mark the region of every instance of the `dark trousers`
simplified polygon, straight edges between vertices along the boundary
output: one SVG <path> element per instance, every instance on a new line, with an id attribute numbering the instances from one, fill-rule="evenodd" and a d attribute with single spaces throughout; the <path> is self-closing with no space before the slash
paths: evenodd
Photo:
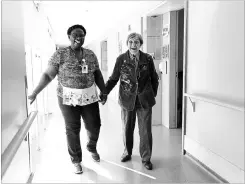
<path id="1" fill-rule="evenodd" d="M 144 109 L 138 106 L 137 106 L 132 110 L 134 111 L 128 111 L 122 108 L 121 113 L 122 120 L 123 124 L 123 135 L 124 147 L 125 147 L 124 151 L 124 155 L 132 155 L 133 143 L 134 133 L 136 117 L 137 114 L 139 131 L 140 140 L 139 151 L 140 149 L 140 154 L 143 163 L 147 161 L 150 161 L 152 153 L 152 108 L 146 109 Z"/>
<path id="2" fill-rule="evenodd" d="M 82 153 L 80 141 L 81 120 L 81 116 L 84 122 L 85 127 L 87 131 L 88 138 L 87 147 L 88 151 L 93 152 L 95 152 L 100 130 L 101 122 L 98 102 L 83 106 L 75 106 L 64 105 L 63 103 L 63 99 L 60 97 L 58 97 L 58 102 L 65 121 L 66 136 L 67 138 L 68 151 L 71 158 L 72 163 L 78 163 L 82 161 Z"/>

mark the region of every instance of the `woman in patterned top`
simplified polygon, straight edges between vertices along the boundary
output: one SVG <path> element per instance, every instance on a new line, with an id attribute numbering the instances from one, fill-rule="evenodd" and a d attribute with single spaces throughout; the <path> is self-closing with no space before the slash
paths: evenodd
<path id="1" fill-rule="evenodd" d="M 83 173 L 81 164 L 82 158 L 82 153 L 80 141 L 81 118 L 82 116 L 88 136 L 87 150 L 91 153 L 93 159 L 99 162 L 100 158 L 96 148 L 100 130 L 101 123 L 98 100 L 99 101 L 98 94 L 96 90 L 96 84 L 102 94 L 104 94 L 105 89 L 105 85 L 103 77 L 101 73 L 96 55 L 90 50 L 82 47 L 86 34 L 86 29 L 81 25 L 73 25 L 66 31 L 71 44 L 70 46 L 57 50 L 52 56 L 49 61 L 48 68 L 43 74 L 38 85 L 34 90 L 32 94 L 28 97 L 32 104 L 38 94 L 55 78 L 56 74 L 58 77 L 57 93 L 59 106 L 63 115 L 65 122 L 68 150 L 71 160 L 75 167 L 75 173 Z M 101 95 L 100 96 L 103 105 L 106 100 L 106 95 Z"/>

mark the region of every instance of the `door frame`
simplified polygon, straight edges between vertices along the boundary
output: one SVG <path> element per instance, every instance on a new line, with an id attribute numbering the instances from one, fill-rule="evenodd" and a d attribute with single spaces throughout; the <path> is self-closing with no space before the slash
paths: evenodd
<path id="1" fill-rule="evenodd" d="M 188 46 L 188 15 L 189 1 L 187 0 L 184 5 L 184 37 L 183 60 L 183 90 L 182 97 L 183 95 L 182 104 L 182 146 L 181 150 L 183 155 L 185 155 L 186 151 L 184 149 L 184 138 L 186 134 L 186 97 L 184 97 L 184 93 L 188 92 L 187 91 L 186 83 L 187 79 L 186 70 L 187 72 L 187 63 L 188 57 L 187 53 L 188 49 L 187 44 Z"/>
<path id="2" fill-rule="evenodd" d="M 182 67 L 182 73 L 183 71 L 183 65 L 184 55 L 181 56 L 179 53 L 180 53 L 180 47 L 182 47 L 182 53 L 184 53 L 184 43 L 179 41 L 181 40 L 180 39 L 183 35 L 183 42 L 184 40 L 184 36 L 183 32 L 180 36 L 180 23 L 179 24 L 180 17 L 180 13 L 182 10 L 184 15 L 184 8 L 181 9 L 177 10 L 176 11 L 176 29 L 175 50 L 176 48 L 175 57 L 176 58 L 175 61 L 175 82 L 175 124 L 176 128 L 180 128 L 179 125 L 179 119 L 180 117 L 178 113 L 179 104 L 178 106 L 179 101 L 178 96 L 180 99 L 179 95 L 180 90 L 184 90 L 180 88 L 180 83 L 181 81 L 179 79 L 179 68 Z M 182 57 L 182 62 L 180 62 L 180 58 Z M 182 28 L 184 32 L 184 27 L 183 28 L 181 25 L 181 30 Z M 183 16 L 183 20 L 180 21 L 184 21 L 184 17 Z M 183 98 L 183 94 L 181 94 L 182 96 L 182 100 Z M 183 85 L 182 83 L 182 87 L 183 89 Z M 184 26 L 184 22 L 183 23 L 183 26 Z M 181 104 L 182 106 L 182 101 Z M 183 81 L 182 82 L 183 84 Z"/>

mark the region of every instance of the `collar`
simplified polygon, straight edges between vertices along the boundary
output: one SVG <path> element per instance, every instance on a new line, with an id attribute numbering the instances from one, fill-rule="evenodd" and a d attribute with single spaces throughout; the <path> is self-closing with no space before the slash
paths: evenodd
<path id="1" fill-rule="evenodd" d="M 72 49 L 71 45 L 70 47 L 69 45 L 69 49 L 74 52 L 78 52 L 76 50 Z M 81 46 L 79 51 L 82 52 L 84 52 L 84 48 Z"/>
<path id="2" fill-rule="evenodd" d="M 136 59 L 139 61 L 140 54 L 140 50 L 136 55 Z M 129 53 L 130 59 L 133 59 L 133 56 L 130 52 L 129 50 Z"/>

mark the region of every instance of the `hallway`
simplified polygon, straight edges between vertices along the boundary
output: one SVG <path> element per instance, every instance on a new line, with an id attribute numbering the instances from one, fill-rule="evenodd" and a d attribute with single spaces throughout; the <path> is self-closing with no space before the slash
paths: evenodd
<path id="1" fill-rule="evenodd" d="M 101 163 L 94 162 L 86 149 L 86 133 L 82 125 L 81 134 L 83 154 L 83 174 L 77 175 L 73 173 L 73 168 L 67 150 L 64 123 L 57 104 L 57 99 L 52 99 L 54 112 L 50 115 L 49 122 L 49 126 L 46 133 L 44 147 L 41 151 L 41 158 L 34 176 L 32 183 L 217 183 L 219 182 L 185 156 L 181 156 L 181 129 L 167 129 L 162 126 L 153 126 L 153 156 L 152 154 L 153 171 L 146 170 L 141 163 L 138 147 L 139 143 L 138 126 L 135 129 L 135 139 L 132 160 L 125 163 L 120 162 L 120 158 L 123 151 L 123 145 L 121 133 L 120 109 L 118 104 L 109 99 L 104 106 L 100 105 L 102 124 L 100 138 L 98 144 L 98 151 L 101 157 Z"/>
<path id="2" fill-rule="evenodd" d="M 1 183 L 163 183 L 217 183 L 222 181 L 226 183 L 244 183 L 244 121 L 245 117 L 244 74 L 244 1 L 205 1 L 183 0 L 144 1 L 70 1 L 2 1 L 1 6 L 2 14 L 1 85 L 2 89 L 1 102 Z M 111 92 L 106 105 L 100 107 L 102 122 L 101 132 L 98 144 L 98 151 L 101 157 L 101 163 L 95 163 L 86 149 L 87 136 L 83 124 L 81 134 L 83 153 L 83 174 L 79 175 L 74 174 L 67 148 L 64 121 L 58 107 L 55 81 L 42 91 L 35 89 L 51 58 L 58 49 L 77 43 L 67 33 L 67 29 L 73 24 L 80 24 L 86 27 L 86 34 L 78 35 L 85 40 L 83 47 L 91 50 L 96 56 L 105 81 L 110 77 L 118 57 L 129 49 L 127 39 L 130 33 L 136 32 L 142 35 L 144 44 L 140 48 L 142 52 L 150 54 L 154 59 L 154 64 L 160 80 L 152 117 L 153 127 L 153 151 L 152 156 L 153 170 L 149 171 L 142 165 L 139 153 L 139 142 L 138 127 L 136 125 L 133 155 L 131 161 L 124 163 L 120 161 L 123 150 L 122 130 L 120 108 L 117 103 L 118 95 L 118 87 Z M 32 106 L 28 99 L 29 95 L 35 96 L 38 92 L 38 97 Z M 64 63 L 57 62 L 60 71 Z M 206 172 L 206 168 L 218 178 Z M 192 158 L 196 159 L 202 166 L 198 165 Z"/>

